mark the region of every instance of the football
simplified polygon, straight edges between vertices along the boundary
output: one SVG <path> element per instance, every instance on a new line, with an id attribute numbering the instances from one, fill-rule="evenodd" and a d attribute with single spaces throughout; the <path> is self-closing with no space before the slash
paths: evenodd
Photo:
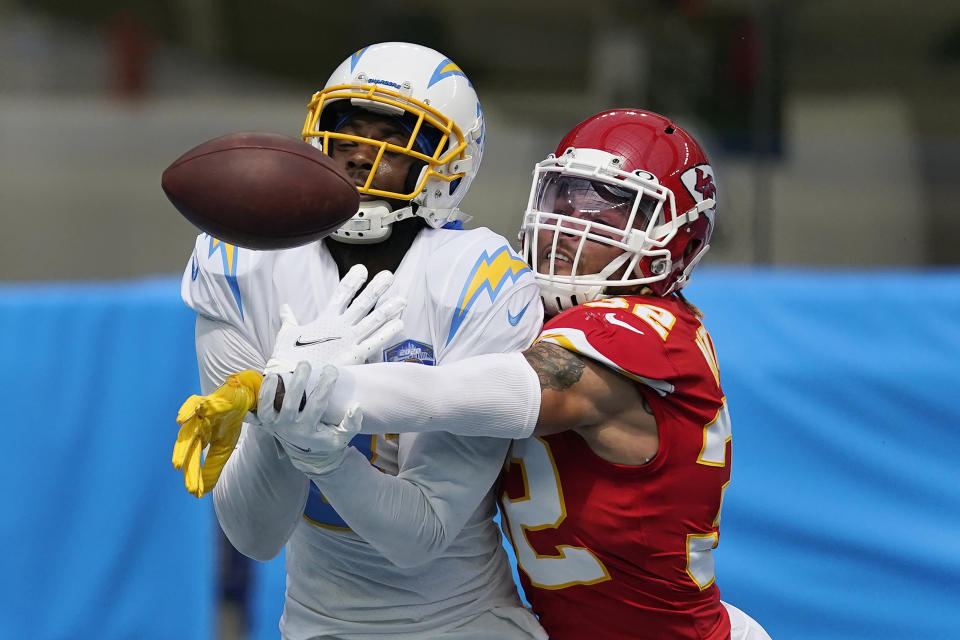
<path id="1" fill-rule="evenodd" d="M 282 408 L 283 401 L 285 397 L 285 384 L 282 377 L 277 376 L 277 388 L 275 392 L 273 404 L 275 411 L 280 412 Z M 305 408 L 306 400 L 306 393 L 305 391 L 301 398 L 299 409 L 300 412 Z"/>
<path id="2" fill-rule="evenodd" d="M 279 249 L 300 246 L 327 236 L 351 218 L 358 210 L 359 194 L 352 180 L 322 151 L 298 139 L 273 133 L 241 132 L 218 137 L 198 145 L 175 160 L 162 174 L 161 185 L 169 200 L 183 216 L 201 230 L 224 242 L 251 249 Z"/>

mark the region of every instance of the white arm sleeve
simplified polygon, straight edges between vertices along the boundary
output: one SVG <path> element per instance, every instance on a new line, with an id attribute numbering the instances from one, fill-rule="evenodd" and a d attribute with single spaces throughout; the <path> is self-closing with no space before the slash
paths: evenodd
<path id="1" fill-rule="evenodd" d="M 300 519 L 310 486 L 304 475 L 292 466 L 271 435 L 254 426 L 244 424 L 236 449 L 228 460 L 213 492 L 214 505 L 218 521 L 227 538 L 241 553 L 257 560 L 267 561 L 280 552 Z M 237 330 L 225 323 L 198 316 L 196 327 L 196 344 L 202 392 L 208 394 L 217 388 L 229 374 L 246 369 L 263 371 L 264 359 Z"/>
<path id="2" fill-rule="evenodd" d="M 516 439 L 528 437 L 533 433 L 540 410 L 541 389 L 538 376 L 520 352 L 481 355 L 438 366 L 426 366 L 414 363 L 377 363 L 342 368 L 323 420 L 331 424 L 340 423 L 350 406 L 359 405 L 363 415 L 361 433 L 374 433 L 444 431 L 460 435 Z"/>
<path id="3" fill-rule="evenodd" d="M 311 477 L 325 497 L 354 532 L 363 538 L 394 564 L 400 567 L 413 567 L 426 562 L 444 551 L 457 537 L 474 512 L 483 505 L 482 497 L 490 491 L 501 470 L 510 441 L 497 438 L 464 438 L 445 433 L 423 433 L 399 436 L 411 439 L 402 469 L 396 477 L 375 468 L 357 449 L 349 448 L 344 462 L 333 469 Z"/>

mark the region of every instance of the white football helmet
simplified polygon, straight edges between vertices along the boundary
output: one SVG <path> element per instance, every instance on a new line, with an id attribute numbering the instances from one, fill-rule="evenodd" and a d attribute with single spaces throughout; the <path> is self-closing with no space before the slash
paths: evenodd
<path id="1" fill-rule="evenodd" d="M 373 44 L 359 50 L 342 62 L 332 74 L 323 89 L 312 96 L 302 134 L 303 139 L 327 153 L 332 139 L 344 139 L 380 147 L 365 185 L 358 186 L 359 193 L 410 202 L 411 206 L 394 210 L 385 200 L 363 201 L 358 213 L 332 236 L 345 242 L 377 242 L 389 236 L 391 223 L 414 216 L 421 216 L 434 228 L 470 219 L 457 208 L 478 170 L 482 156 L 485 134 L 483 113 L 472 85 L 461 69 L 443 54 L 422 45 L 399 42 Z M 340 123 L 354 108 L 397 117 L 410 136 L 405 146 L 336 132 Z M 370 186 L 384 152 L 398 153 L 414 157 L 418 161 L 407 180 L 406 193 L 383 191 Z"/>

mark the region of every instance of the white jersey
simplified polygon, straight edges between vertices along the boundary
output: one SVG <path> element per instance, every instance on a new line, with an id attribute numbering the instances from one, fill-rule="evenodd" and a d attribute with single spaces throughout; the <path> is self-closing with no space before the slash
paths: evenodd
<path id="1" fill-rule="evenodd" d="M 434 433 L 358 436 L 351 444 L 366 457 L 353 453 L 341 476 L 323 484 L 326 495 L 291 466 L 261 429 L 247 426 L 213 493 L 219 523 L 236 547 L 254 558 L 268 559 L 287 543 L 287 591 L 281 631 L 291 640 L 328 636 L 348 638 L 458 636 L 454 629 L 487 610 L 517 625 L 517 638 L 545 637 L 519 602 L 496 524 L 494 486 L 509 445 L 509 440 Z M 407 252 L 386 295 L 405 297 L 404 332 L 373 361 L 410 361 L 433 365 L 486 353 L 520 351 L 535 339 L 543 320 L 538 288 L 527 265 L 514 254 L 504 239 L 484 228 L 466 231 L 424 229 Z M 182 298 L 199 314 L 197 348 L 204 394 L 210 392 L 231 372 L 246 368 L 262 370 L 280 326 L 279 305 L 288 303 L 302 324 L 315 319 L 340 281 L 335 263 L 321 242 L 283 251 L 249 251 L 200 235 L 183 279 Z"/>

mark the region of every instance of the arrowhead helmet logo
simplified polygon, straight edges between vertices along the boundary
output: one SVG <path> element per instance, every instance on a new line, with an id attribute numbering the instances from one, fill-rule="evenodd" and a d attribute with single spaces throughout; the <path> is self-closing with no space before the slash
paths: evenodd
<path id="1" fill-rule="evenodd" d="M 714 201 L 714 206 L 702 213 L 713 223 L 716 208 L 717 190 L 713 169 L 709 164 L 700 164 L 688 169 L 681 174 L 680 178 L 683 185 L 696 203 L 709 199 Z"/>
<path id="2" fill-rule="evenodd" d="M 695 167 L 696 179 L 694 187 L 696 191 L 702 194 L 704 199 L 708 198 L 715 199 L 716 193 L 716 188 L 714 183 L 712 174 L 704 172 L 701 167 Z"/>

